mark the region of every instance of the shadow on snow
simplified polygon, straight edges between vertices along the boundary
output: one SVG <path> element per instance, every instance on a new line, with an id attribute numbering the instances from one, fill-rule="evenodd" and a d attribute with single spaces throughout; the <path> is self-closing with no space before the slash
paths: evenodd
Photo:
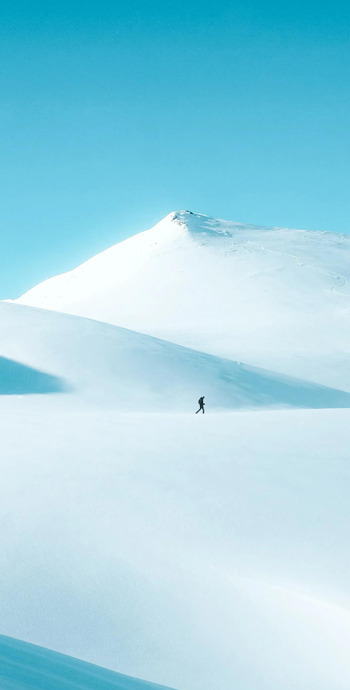
<path id="1" fill-rule="evenodd" d="M 67 390 L 66 384 L 59 378 L 15 361 L 0 356 L 0 395 L 14 395 L 43 394 L 63 392 Z"/>

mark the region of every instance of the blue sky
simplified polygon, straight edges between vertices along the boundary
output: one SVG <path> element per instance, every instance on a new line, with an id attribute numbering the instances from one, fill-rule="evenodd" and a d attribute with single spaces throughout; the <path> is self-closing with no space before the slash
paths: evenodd
<path id="1" fill-rule="evenodd" d="M 183 208 L 215 216 L 252 223 L 349 232 L 350 149 L 349 128 L 350 96 L 350 4 L 346 2 L 277 2 L 273 0 L 236 2 L 133 1 L 9 2 L 2 0 L 0 12 L 1 184 L 0 230 L 0 298 L 15 297 L 44 278 L 70 268 L 112 244 L 150 226 L 172 210 Z"/>

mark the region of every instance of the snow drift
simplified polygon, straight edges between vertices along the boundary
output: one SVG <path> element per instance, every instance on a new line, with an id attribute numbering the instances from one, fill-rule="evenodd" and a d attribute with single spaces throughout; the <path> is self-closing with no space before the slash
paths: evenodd
<path id="1" fill-rule="evenodd" d="M 226 409 L 250 407 L 350 407 L 350 393 L 292 378 L 183 347 L 145 335 L 91 320 L 12 304 L 0 303 L 0 355 L 0 394 L 17 393 L 38 393 L 66 391 L 82 396 L 93 404 L 109 404 L 120 409 L 144 409 L 148 410 L 167 409 L 193 410 L 199 396 L 205 394 L 209 409 Z"/>
<path id="2" fill-rule="evenodd" d="M 3 690 L 27 690 L 31 687 L 40 690 L 168 690 L 164 687 L 122 675 L 55 652 L 14 639 L 0 635 L 0 685 Z"/>

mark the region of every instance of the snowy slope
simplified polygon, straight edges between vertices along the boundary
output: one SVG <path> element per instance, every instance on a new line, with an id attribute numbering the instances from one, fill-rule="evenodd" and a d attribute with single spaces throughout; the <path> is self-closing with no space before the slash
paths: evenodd
<path id="1" fill-rule="evenodd" d="M 193 410 L 199 396 L 205 394 L 210 410 L 249 407 L 350 407 L 350 393 L 321 386 L 196 351 L 148 336 L 91 320 L 14 304 L 0 303 L 0 394 L 66 393 L 79 396 L 93 404 L 108 404 L 119 409 L 144 409 L 148 410 L 167 409 Z"/>
<path id="2" fill-rule="evenodd" d="M 343 545 L 348 529 L 350 410 L 265 410 L 266 405 L 326 406 L 348 404 L 348 396 L 261 371 L 98 322 L 14 304 L 0 304 L 0 426 L 1 444 L 0 523 L 2 527 L 0 558 L 1 632 L 128 674 L 182 690 L 256 690 L 276 690 L 307 686 L 309 690 L 342 690 L 350 684 L 348 653 L 350 630 L 348 581 L 349 555 Z M 205 418 L 193 415 L 199 386 L 204 382 L 208 402 Z M 16 661 L 8 683 L 16 683 L 21 670 Z M 254 405 L 262 411 L 229 411 Z M 32 667 L 28 669 L 30 679 L 36 678 Z"/>
<path id="3" fill-rule="evenodd" d="M 348 528 L 350 516 L 349 501 L 350 410 L 239 411 L 198 416 L 181 413 L 122 413 L 110 408 L 65 405 L 63 395 L 46 396 L 0 396 L 1 470 L 0 499 L 1 548 L 0 555 L 1 632 L 128 674 L 180 690 L 296 690 L 347 690 L 350 686 L 350 613 Z"/>
<path id="4" fill-rule="evenodd" d="M 302 231 L 283 228 L 265 228 L 218 220 L 182 211 L 171 214 L 149 231 L 141 233 L 101 253 L 73 271 L 51 279 L 34 288 L 20 298 L 21 303 L 89 317 L 153 335 L 197 349 L 329 385 L 350 390 L 350 371 L 346 365 L 349 355 L 350 329 L 350 238 L 332 233 Z"/>
<path id="5" fill-rule="evenodd" d="M 29 690 L 33 688 L 38 690 L 166 690 L 166 688 L 122 675 L 113 672 L 49 650 L 0 635 L 0 686 L 2 690 Z"/>
<path id="6" fill-rule="evenodd" d="M 155 228 L 110 249 L 69 274 L 48 281 L 21 299 L 48 309 L 0 303 L 0 547 L 1 632 L 131 676 L 181 690 L 349 690 L 350 611 L 348 530 L 350 477 L 349 338 L 348 239 L 324 233 L 255 228 L 180 212 L 169 216 Z M 0 687 L 6 690 L 61 689 L 52 675 L 65 673 L 60 656 L 0 637 Z M 146 688 L 145 682 L 113 676 L 118 685 L 106 685 L 110 672 L 94 668 L 100 679 L 89 687 Z M 72 686 L 85 690 L 90 670 L 77 660 L 67 661 L 77 675 Z M 198 395 L 205 394 L 208 414 L 194 416 Z"/>

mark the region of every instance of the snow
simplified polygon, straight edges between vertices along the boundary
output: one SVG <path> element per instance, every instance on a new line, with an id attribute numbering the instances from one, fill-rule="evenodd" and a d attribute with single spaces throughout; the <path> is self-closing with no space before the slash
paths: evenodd
<path id="1" fill-rule="evenodd" d="M 2 596 L 2 630 L 7 634 L 134 676 L 183 690 L 242 689 L 291 690 L 300 687 L 322 690 L 349 688 L 350 678 L 349 552 L 348 548 L 350 410 L 299 410 L 211 413 L 208 404 L 206 416 L 182 413 L 124 413 L 102 407 L 64 406 L 60 395 L 0 399 L 2 449 L 0 507 L 2 534 L 0 585 Z"/>
<path id="2" fill-rule="evenodd" d="M 201 394 L 205 394 L 212 408 L 228 409 L 247 407 L 350 407 L 350 393 L 296 379 L 196 351 L 148 336 L 91 320 L 0 302 L 0 331 L 1 343 L 0 370 L 0 394 L 28 394 L 52 392 L 66 392 L 70 400 L 76 395 L 85 403 L 108 405 L 124 410 L 132 409 L 141 410 L 177 409 L 191 411 Z"/>
<path id="3" fill-rule="evenodd" d="M 1 547 L 0 552 L 1 630 L 7 637 L 0 638 L 0 687 L 5 690 L 83 688 L 153 688 L 136 677 L 179 690 L 348 690 L 350 683 L 350 614 L 348 529 L 350 423 L 348 239 L 329 234 L 246 226 L 178 211 L 151 230 L 102 253 L 75 271 L 33 289 L 17 303 L 0 303 L 0 501 Z M 199 395 L 205 395 L 206 414 L 194 415 Z M 107 668 L 91 669 L 78 659 Z M 44 647 L 40 651 L 17 639 Z M 66 660 L 49 649 L 74 657 Z"/>
<path id="4" fill-rule="evenodd" d="M 152 684 L 124 676 L 39 647 L 0 635 L 0 674 L 2 690 L 27 690 L 35 687 L 36 690 L 95 690 L 156 690 L 162 690 L 161 686 Z"/>
<path id="5" fill-rule="evenodd" d="M 350 390 L 350 371 L 348 367 L 350 332 L 350 237 L 331 233 L 252 226 L 209 218 L 203 215 L 180 211 L 169 215 L 153 228 L 122 242 L 94 257 L 73 271 L 51 279 L 34 288 L 20 298 L 19 303 L 80 315 L 132 329 L 213 354 L 331 386 Z"/>

